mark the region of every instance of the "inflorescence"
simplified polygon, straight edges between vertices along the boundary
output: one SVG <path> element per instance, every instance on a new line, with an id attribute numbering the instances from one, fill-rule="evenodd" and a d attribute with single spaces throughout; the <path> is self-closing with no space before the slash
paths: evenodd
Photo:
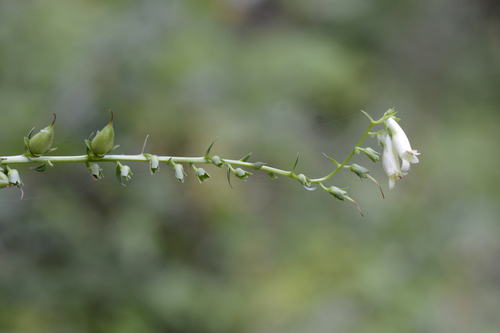
<path id="1" fill-rule="evenodd" d="M 231 174 L 244 181 L 253 174 L 241 167 L 266 171 L 271 179 L 275 179 L 280 175 L 297 180 L 308 190 L 314 190 L 320 187 L 341 201 L 347 200 L 355 203 L 359 211 L 363 215 L 358 205 L 347 193 L 346 188 L 341 188 L 334 186 L 324 186 L 325 182 L 342 169 L 349 169 L 361 179 L 368 178 L 378 185 L 383 198 L 384 194 L 378 182 L 369 175 L 370 170 L 357 164 L 347 164 L 354 155 L 362 152 L 372 161 L 376 163 L 382 160 L 383 168 L 389 179 L 389 189 L 393 188 L 396 180 L 401 178 L 408 173 L 411 163 L 418 163 L 419 152 L 412 149 L 409 141 L 405 133 L 398 123 L 399 119 L 395 117 L 396 111 L 389 109 L 380 119 L 375 121 L 368 113 L 361 111 L 370 119 L 370 124 L 361 139 L 347 158 L 341 163 L 324 154 L 326 158 L 335 164 L 334 171 L 321 178 L 310 178 L 303 174 L 295 172 L 299 158 L 298 154 L 293 167 L 290 171 L 272 167 L 263 162 L 248 162 L 251 153 L 238 160 L 226 159 L 210 154 L 212 147 L 217 139 L 210 144 L 204 156 L 198 157 L 186 157 L 160 156 L 144 153 L 148 137 L 146 137 L 141 154 L 135 155 L 110 155 L 109 153 L 118 147 L 114 145 L 113 111 L 109 123 L 92 138 L 93 134 L 85 141 L 86 149 L 86 155 L 66 156 L 48 156 L 44 155 L 55 150 L 52 146 L 54 134 L 55 115 L 52 123 L 33 136 L 34 127 L 24 139 L 25 149 L 23 155 L 0 157 L 0 163 L 3 167 L 0 171 L 0 188 L 16 186 L 21 190 L 21 200 L 24 194 L 21 188 L 23 183 L 17 170 L 9 167 L 14 164 L 42 163 L 32 169 L 40 172 L 44 171 L 55 163 L 85 163 L 95 181 L 103 177 L 102 170 L 98 163 L 105 162 L 116 162 L 116 177 L 121 184 L 125 186 L 124 181 L 128 181 L 133 174 L 129 166 L 121 163 L 125 161 L 141 161 L 149 163 L 149 168 L 152 175 L 159 170 L 161 162 L 165 163 L 173 169 L 175 178 L 182 183 L 187 175 L 182 164 L 188 164 L 200 182 L 207 181 L 211 177 L 203 168 L 195 166 L 201 164 L 212 164 L 220 168 L 227 167 L 227 179 L 231 187 Z M 378 141 L 383 147 L 382 155 L 370 147 L 360 147 L 367 136 L 376 137 Z M 377 132 L 371 132 L 372 127 L 379 124 L 385 127 Z"/>

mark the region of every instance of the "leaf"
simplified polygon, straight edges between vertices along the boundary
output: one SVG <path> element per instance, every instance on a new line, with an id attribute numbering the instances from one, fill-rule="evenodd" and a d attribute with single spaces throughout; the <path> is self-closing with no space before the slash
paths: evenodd
<path id="1" fill-rule="evenodd" d="M 39 172 L 43 172 L 47 170 L 48 167 L 53 167 L 53 164 L 48 160 L 42 164 L 38 166 L 34 167 L 31 167 L 31 169 Z"/>
<path id="2" fill-rule="evenodd" d="M 298 163 L 299 157 L 299 153 L 297 153 L 296 159 L 293 167 L 291 171 L 292 172 L 294 171 Z"/>
<path id="3" fill-rule="evenodd" d="M 252 153 L 250 153 L 248 154 L 242 158 L 241 157 L 240 161 L 245 162 L 247 162 L 249 160 L 250 156 Z"/>
<path id="4" fill-rule="evenodd" d="M 231 182 L 231 178 L 230 180 L 231 172 L 230 167 L 228 164 L 227 175 L 228 182 L 231 188 L 233 188 Z"/>
<path id="5" fill-rule="evenodd" d="M 205 158 L 206 156 L 207 158 L 210 153 L 212 147 L 217 140 L 218 138 L 217 136 L 215 139 L 210 145 L 207 150 L 205 154 Z"/>
<path id="6" fill-rule="evenodd" d="M 274 173 L 270 171 L 268 171 L 268 174 L 270 178 L 274 180 L 278 178 L 275 174 L 276 173 Z"/>

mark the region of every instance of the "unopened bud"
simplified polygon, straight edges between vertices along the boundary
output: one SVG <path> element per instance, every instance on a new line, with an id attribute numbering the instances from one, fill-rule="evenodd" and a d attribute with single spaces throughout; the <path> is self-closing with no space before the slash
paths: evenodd
<path id="1" fill-rule="evenodd" d="M 212 161 L 215 166 L 220 167 L 224 164 L 223 163 L 219 156 L 216 155 L 212 157 Z"/>
<path id="2" fill-rule="evenodd" d="M 123 179 L 128 180 L 130 179 L 132 175 L 133 175 L 129 166 L 125 165 L 123 165 L 119 162 L 117 162 L 116 172 L 115 173 L 116 177 L 121 184 L 125 186 L 127 186 L 123 183 Z"/>
<path id="3" fill-rule="evenodd" d="M 12 169 L 8 168 L 8 172 L 7 174 L 10 184 L 15 186 L 19 186 L 24 185 L 20 177 L 19 173 L 16 169 Z"/>
<path id="4" fill-rule="evenodd" d="M 90 147 L 93 154 L 98 157 L 102 157 L 107 154 L 115 148 L 117 148 L 113 146 L 114 142 L 113 116 L 113 113 L 110 109 L 111 115 L 111 119 L 108 125 L 107 125 L 100 131 L 98 131 L 96 135 L 91 142 Z"/>
<path id="5" fill-rule="evenodd" d="M 34 156 L 40 156 L 46 153 L 51 150 L 54 135 L 53 128 L 54 122 L 55 124 L 56 116 L 54 112 L 54 119 L 52 123 L 48 126 L 43 129 L 32 137 L 25 141 L 27 145 L 29 153 Z"/>
<path id="6" fill-rule="evenodd" d="M 195 171 L 195 173 L 200 182 L 201 183 L 206 180 L 210 178 L 210 175 L 202 168 L 196 168 Z"/>
<path id="7" fill-rule="evenodd" d="M 363 151 L 372 161 L 376 163 L 376 162 L 380 161 L 381 157 L 381 156 L 378 152 L 373 149 L 368 147 L 368 148 L 363 149 Z"/>
<path id="8" fill-rule="evenodd" d="M 90 171 L 92 176 L 93 176 L 94 180 L 96 180 L 100 179 L 104 177 L 102 173 L 102 169 L 100 167 L 97 163 L 90 163 L 88 167 Z"/>
<path id="9" fill-rule="evenodd" d="M 253 174 L 251 173 L 246 171 L 240 168 L 236 168 L 234 172 L 234 173 L 236 177 L 241 179 L 244 180 L 249 176 Z"/>
<path id="10" fill-rule="evenodd" d="M 179 164 L 175 164 L 174 167 L 174 175 L 179 182 L 183 183 L 185 179 L 186 174 L 185 174 L 184 170 L 183 165 Z"/>
<path id="11" fill-rule="evenodd" d="M 331 194 L 337 198 L 338 199 L 343 201 L 346 198 L 347 192 L 344 190 L 334 186 L 331 186 L 328 190 L 330 194 Z"/>
<path id="12" fill-rule="evenodd" d="M 3 188 L 11 186 L 11 184 L 7 175 L 1 171 L 0 172 L 0 188 Z"/>
<path id="13" fill-rule="evenodd" d="M 367 175 L 370 171 L 367 169 L 357 164 L 352 164 L 349 168 L 349 169 L 362 179 L 365 178 L 367 178 Z"/>
<path id="14" fill-rule="evenodd" d="M 159 170 L 159 159 L 157 155 L 148 155 L 148 158 L 150 162 L 150 168 L 151 174 L 153 174 Z"/>

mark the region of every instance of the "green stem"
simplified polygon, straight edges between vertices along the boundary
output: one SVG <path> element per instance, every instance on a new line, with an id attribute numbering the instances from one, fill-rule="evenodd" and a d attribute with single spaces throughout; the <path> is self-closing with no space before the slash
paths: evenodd
<path id="1" fill-rule="evenodd" d="M 367 136 L 370 132 L 371 128 L 379 122 L 372 121 L 371 124 L 370 124 L 362 137 L 349 156 L 332 171 L 331 173 L 324 177 L 315 179 L 310 179 L 311 183 L 320 183 L 327 180 L 337 173 L 337 172 L 345 166 L 354 155 L 356 151 L 356 148 L 361 146 L 360 145 L 363 143 Z"/>

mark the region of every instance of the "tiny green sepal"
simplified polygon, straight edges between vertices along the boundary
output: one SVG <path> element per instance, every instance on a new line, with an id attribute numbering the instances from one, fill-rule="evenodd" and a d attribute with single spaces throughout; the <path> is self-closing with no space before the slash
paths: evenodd
<path id="1" fill-rule="evenodd" d="M 54 165 L 48 160 L 42 164 L 36 167 L 31 167 L 31 169 L 40 172 L 42 172 L 46 171 L 48 167 L 53 167 Z"/>
<path id="2" fill-rule="evenodd" d="M 28 154 L 35 157 L 38 157 L 53 150 L 52 145 L 54 134 L 53 127 L 56 120 L 56 116 L 53 112 L 54 118 L 52 123 L 48 126 L 43 129 L 32 137 L 31 136 L 31 131 L 27 139 L 24 140 L 26 147 L 27 145 Z"/>

